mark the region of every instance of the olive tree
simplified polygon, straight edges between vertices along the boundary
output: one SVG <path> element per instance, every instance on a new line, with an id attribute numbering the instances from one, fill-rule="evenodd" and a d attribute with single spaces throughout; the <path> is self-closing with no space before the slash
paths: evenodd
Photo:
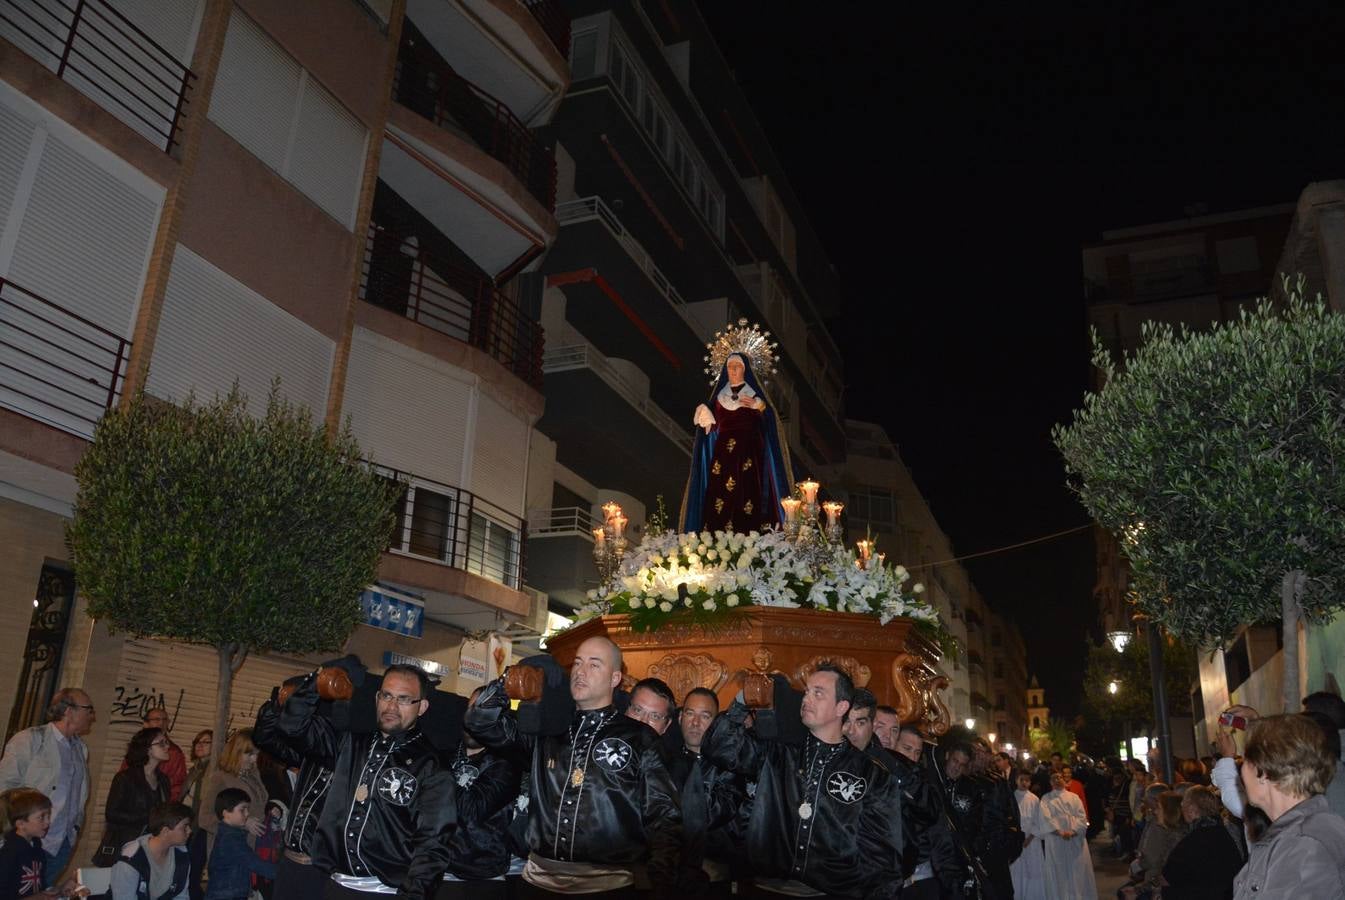
<path id="1" fill-rule="evenodd" d="M 1139 349 L 1118 365 L 1094 339 L 1094 362 L 1106 380 L 1100 390 L 1087 394 L 1072 423 L 1052 430 L 1072 487 L 1094 519 L 1119 536 L 1132 570 L 1133 601 L 1171 634 L 1202 647 L 1224 646 L 1240 625 L 1280 620 L 1283 629 L 1285 709 L 1298 708 L 1298 627 L 1302 621 L 1323 621 L 1341 608 L 1345 549 L 1345 319 L 1302 297 L 1302 277 L 1295 284 L 1285 280 L 1286 301 L 1277 307 L 1264 299 L 1236 319 L 1200 333 L 1148 323 Z"/>
<path id="2" fill-rule="evenodd" d="M 229 395 L 202 406 L 190 397 L 180 406 L 141 395 L 102 419 L 75 472 L 79 489 L 67 536 L 78 587 L 88 599 L 89 614 L 117 631 L 212 646 L 217 651 L 219 669 L 214 752 L 223 746 L 233 677 L 253 649 L 305 653 L 339 648 L 360 620 L 359 594 L 373 579 L 390 531 L 397 487 L 370 471 L 348 429 L 330 436 L 305 408 L 287 403 L 274 385 L 263 417 L 252 415 L 236 385 Z"/>

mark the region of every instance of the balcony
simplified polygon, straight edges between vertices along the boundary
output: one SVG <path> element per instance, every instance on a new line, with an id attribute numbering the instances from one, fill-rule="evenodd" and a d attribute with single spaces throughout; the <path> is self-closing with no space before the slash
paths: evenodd
<path id="1" fill-rule="evenodd" d="M 182 110 L 196 75 L 169 52 L 105 0 L 0 0 L 0 37 L 5 38 L 166 153 L 179 142 Z"/>
<path id="2" fill-rule="evenodd" d="M 521 313 L 514 301 L 496 289 L 488 279 L 422 248 L 418 241 L 373 222 L 367 236 L 360 296 L 367 302 L 476 347 L 491 356 L 530 386 L 541 389 L 544 333 L 540 325 Z"/>
<path id="3" fill-rule="evenodd" d="M 561 55 L 568 57 L 569 51 L 571 30 L 569 17 L 557 0 L 519 0 L 522 4 L 535 18 Z"/>
<path id="4" fill-rule="evenodd" d="M 528 532 L 529 582 L 535 587 L 547 593 L 550 598 L 576 608 L 586 603 L 586 591 L 597 585 L 598 575 L 591 556 L 594 544 L 593 529 L 601 527 L 601 522 L 595 519 L 589 507 L 558 507 L 531 511 L 529 515 Z"/>
<path id="5" fill-rule="evenodd" d="M 1085 281 L 1085 298 L 1091 303 L 1121 302 L 1146 303 L 1212 294 L 1218 292 L 1214 270 L 1207 259 L 1194 257 L 1183 257 L 1179 259 L 1148 261 L 1134 261 L 1130 271 L 1101 279 Z"/>
<path id="6" fill-rule="evenodd" d="M 526 616 L 532 601 L 524 594 L 526 522 L 466 490 L 381 466 L 374 467 L 378 474 L 406 485 L 397 504 L 395 521 L 379 571 L 379 581 L 407 586 L 426 598 L 427 615 L 441 618 L 461 612 L 463 600 Z"/>
<path id="7" fill-rule="evenodd" d="M 567 298 L 566 319 L 604 354 L 620 357 L 645 356 L 653 395 L 668 403 L 685 403 L 687 397 L 701 397 L 706 390 L 701 370 L 705 343 L 713 333 L 697 317 L 692 307 L 612 209 L 601 197 L 591 196 L 559 203 L 555 214 L 561 231 L 540 269 L 552 285 L 561 287 Z"/>
<path id="8" fill-rule="evenodd" d="M 556 168 L 554 153 L 540 143 L 530 129 L 499 99 L 461 76 L 430 48 L 408 35 L 403 38 L 393 85 L 393 99 L 439 127 L 468 138 L 508 169 L 546 210 L 551 211 L 555 206 Z"/>
<path id="9" fill-rule="evenodd" d="M 56 304 L 5 279 L 0 279 L 0 405 L 39 421 L 89 439 L 102 415 L 118 401 L 124 384 L 131 342 Z"/>
<path id="10" fill-rule="evenodd" d="M 547 408 L 537 427 L 557 443 L 557 461 L 585 479 L 640 498 L 652 509 L 654 495 L 661 493 L 670 507 L 680 500 L 689 464 L 692 439 L 689 408 L 685 425 L 678 423 L 651 399 L 641 384 L 636 383 L 638 368 L 622 360 L 610 360 L 589 344 L 550 348 L 544 356 L 543 367 L 547 383 Z"/>

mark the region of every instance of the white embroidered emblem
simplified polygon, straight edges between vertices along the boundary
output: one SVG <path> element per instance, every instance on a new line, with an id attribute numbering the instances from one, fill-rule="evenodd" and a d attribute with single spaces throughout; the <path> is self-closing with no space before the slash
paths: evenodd
<path id="1" fill-rule="evenodd" d="M 458 786 L 465 789 L 470 788 L 479 775 L 479 768 L 474 765 L 463 763 L 456 768 L 455 773 L 455 779 Z"/>
<path id="2" fill-rule="evenodd" d="M 827 784 L 827 792 L 833 797 L 847 804 L 855 802 L 863 798 L 866 792 L 867 783 L 864 778 L 839 770 L 831 775 Z"/>
<path id="3" fill-rule="evenodd" d="M 630 745 L 622 739 L 608 737 L 596 744 L 591 757 L 603 768 L 613 772 L 623 770 L 630 762 L 633 754 Z"/>
<path id="4" fill-rule="evenodd" d="M 398 806 L 408 806 L 414 797 L 417 786 L 417 779 L 404 769 L 398 768 L 392 768 L 383 771 L 377 778 L 377 791 L 383 798 Z"/>
<path id="5" fill-rule="evenodd" d="M 960 812 L 966 813 L 970 811 L 972 804 L 971 798 L 957 794 L 952 795 L 953 806 Z"/>

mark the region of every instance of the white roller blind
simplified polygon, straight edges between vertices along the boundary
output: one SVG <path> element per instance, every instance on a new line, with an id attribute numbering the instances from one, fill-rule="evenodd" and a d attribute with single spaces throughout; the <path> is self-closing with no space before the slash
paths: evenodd
<path id="1" fill-rule="evenodd" d="M 192 738 L 202 730 L 213 729 L 217 699 L 218 663 L 217 653 L 209 647 L 149 639 L 131 639 L 124 644 L 111 710 L 98 709 L 98 723 L 91 737 L 105 742 L 105 753 L 91 793 L 94 808 L 87 820 L 101 829 L 108 787 L 121 764 L 129 740 L 140 728 L 145 710 L 161 706 L 169 713 L 172 739 L 189 755 Z M 271 688 L 289 677 L 312 669 L 312 661 L 250 654 L 234 678 L 231 697 L 229 731 L 253 726 L 257 709 L 270 697 Z"/>
<path id="2" fill-rule="evenodd" d="M 180 402 L 192 388 L 203 401 L 228 392 L 236 378 L 255 412 L 261 414 L 273 378 L 279 375 L 282 393 L 295 402 L 306 404 L 318 419 L 324 414 L 335 343 L 179 243 L 167 285 L 162 316 L 146 389 L 153 395 Z"/>
<path id="3" fill-rule="evenodd" d="M 477 415 L 472 466 L 471 490 L 479 496 L 520 517 L 524 515 L 524 492 L 527 466 L 528 426 L 499 403 L 482 394 L 478 398 Z"/>
<path id="4" fill-rule="evenodd" d="M 322 86 L 309 78 L 305 84 L 287 170 L 292 182 L 332 216 L 348 226 L 353 223 L 367 140 L 367 130 Z"/>
<path id="5" fill-rule="evenodd" d="M 229 24 L 209 110 L 209 118 L 270 167 L 283 174 L 292 123 L 297 105 L 302 70 L 298 63 L 264 33 L 250 18 L 235 11 Z"/>
<path id="6" fill-rule="evenodd" d="M 184 65 L 189 67 L 203 8 L 203 0 L 173 0 L 169 3 L 162 0 L 111 0 L 111 5 L 124 15 L 128 20 Z"/>
<path id="7" fill-rule="evenodd" d="M 349 111 L 248 17 L 235 10 L 229 25 L 208 117 L 342 224 L 352 230 L 369 132 Z"/>
<path id="8" fill-rule="evenodd" d="M 36 123 L 7 107 L 0 104 L 0 233 L 4 232 L 3 225 L 8 221 L 23 167 L 27 158 L 36 128 Z"/>
<path id="9" fill-rule="evenodd" d="M 344 399 L 344 415 L 348 415 L 361 446 L 378 464 L 461 488 L 462 472 L 471 397 L 471 376 L 441 361 L 359 327 L 354 331 Z"/>

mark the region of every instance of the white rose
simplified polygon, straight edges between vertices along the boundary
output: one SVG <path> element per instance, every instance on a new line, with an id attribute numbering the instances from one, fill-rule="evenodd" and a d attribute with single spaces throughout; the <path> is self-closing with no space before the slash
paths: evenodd
<path id="1" fill-rule="evenodd" d="M 646 608 L 654 609 L 658 602 L 654 597 L 649 597 L 644 600 L 644 604 Z"/>
<path id="2" fill-rule="evenodd" d="M 707 611 L 712 611 L 716 609 L 716 604 L 713 598 L 704 601 L 702 605 L 703 609 Z"/>
<path id="3" fill-rule="evenodd" d="M 726 605 L 729 607 L 736 607 L 740 602 L 737 594 L 730 594 L 726 599 Z"/>
<path id="4" fill-rule="evenodd" d="M 670 613 L 673 608 L 673 604 L 667 601 L 663 601 L 658 605 L 662 612 L 666 613 Z"/>
<path id="5" fill-rule="evenodd" d="M 918 583 L 913 586 L 912 591 L 916 594 L 920 594 L 925 591 L 925 587 L 922 583 Z"/>

